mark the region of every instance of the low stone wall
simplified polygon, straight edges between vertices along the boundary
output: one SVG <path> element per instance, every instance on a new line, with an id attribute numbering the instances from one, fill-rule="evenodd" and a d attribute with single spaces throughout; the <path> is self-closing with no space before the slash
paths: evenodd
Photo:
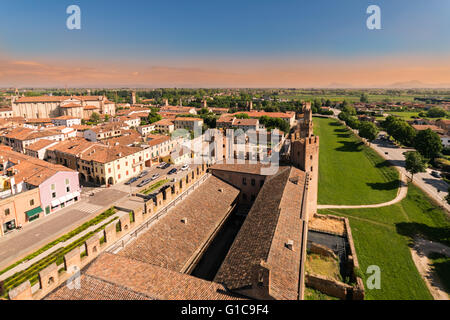
<path id="1" fill-rule="evenodd" d="M 335 253 L 330 249 L 325 246 L 312 242 L 311 241 L 309 251 L 312 253 L 320 255 L 326 257 L 331 257 L 335 259 L 337 259 L 337 257 Z"/>
<path id="2" fill-rule="evenodd" d="M 170 196 L 168 192 L 164 197 L 161 195 L 158 202 L 150 200 L 142 204 L 142 208 L 132 210 L 134 220 L 132 223 L 128 212 L 119 217 L 121 227 L 119 231 L 116 230 L 116 220 L 106 226 L 105 229 L 90 237 L 81 247 L 77 247 L 69 252 L 64 257 L 64 265 L 58 266 L 54 263 L 48 266 L 39 272 L 39 288 L 36 290 L 32 290 L 32 286 L 28 280 L 22 283 L 9 291 L 9 298 L 12 300 L 38 300 L 43 298 L 60 285 L 72 277 L 88 264 L 94 260 L 98 255 L 128 235 L 140 228 L 160 211 L 164 209 L 166 205 L 189 188 L 206 174 L 209 164 L 202 164 L 188 172 L 188 178 L 184 178 L 177 183 L 175 187 L 170 189 Z M 100 239 L 105 239 L 101 244 Z"/>
<path id="3" fill-rule="evenodd" d="M 346 301 L 348 293 L 352 291 L 353 287 L 349 285 L 342 282 L 330 279 L 320 275 L 307 273 L 305 279 L 305 284 L 309 287 L 317 290 L 325 294 L 342 299 Z"/>
<path id="4" fill-rule="evenodd" d="M 344 221 L 345 230 L 344 235 L 347 239 L 350 251 L 347 257 L 347 269 L 349 272 L 351 280 L 354 282 L 353 286 L 337 281 L 325 278 L 321 276 L 309 274 L 306 279 L 305 280 L 307 285 L 324 293 L 333 296 L 343 299 L 362 300 L 364 299 L 364 288 L 363 281 L 356 272 L 359 268 L 359 263 L 357 257 L 356 251 L 350 225 L 348 218 L 331 215 L 322 215 L 317 213 L 313 216 L 322 219 L 330 219 Z M 324 247 L 317 244 L 311 243 L 311 247 L 310 251 L 314 253 L 320 254 L 325 256 L 329 255 L 329 248 Z M 323 232 L 333 234 L 324 230 L 316 230 Z M 311 285 L 308 285 L 308 277 L 309 275 L 310 281 Z M 331 288 L 327 288 L 328 285 Z"/>

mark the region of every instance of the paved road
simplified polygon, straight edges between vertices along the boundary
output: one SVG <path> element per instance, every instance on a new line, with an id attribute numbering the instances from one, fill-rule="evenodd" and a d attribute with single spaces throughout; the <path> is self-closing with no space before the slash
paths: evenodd
<path id="1" fill-rule="evenodd" d="M 62 209 L 46 217 L 34 221 L 26 225 L 20 230 L 16 230 L 0 238 L 0 270 L 31 253 L 64 234 L 74 229 L 116 203 L 120 202 L 131 194 L 146 187 L 137 187 L 137 184 L 144 179 L 151 177 L 154 173 L 159 173 L 160 177 L 154 181 L 157 181 L 166 177 L 167 172 L 173 168 L 173 166 L 166 169 L 159 169 L 155 167 L 145 169 L 150 172 L 145 177 L 140 179 L 130 186 L 121 183 L 108 188 L 97 188 L 87 187 L 83 188 L 80 201 L 77 203 Z M 171 178 L 180 178 L 188 172 L 179 170 L 177 174 L 167 176 Z M 151 182 L 145 186 L 147 187 L 155 182 Z M 94 196 L 90 196 L 91 192 Z"/>
<path id="2" fill-rule="evenodd" d="M 423 173 L 414 174 L 414 182 L 440 205 L 447 209 L 450 213 L 450 207 L 445 199 L 448 193 L 448 184 L 441 179 L 433 177 L 431 174 L 432 169 L 427 169 L 427 171 Z M 399 168 L 401 172 L 411 178 L 411 175 L 405 170 L 405 157 L 403 153 L 414 149 L 400 148 L 389 142 L 377 138 L 371 145 L 374 149 L 380 152 L 386 159 L 390 160 L 393 164 Z M 382 132 L 379 134 L 386 134 Z"/>

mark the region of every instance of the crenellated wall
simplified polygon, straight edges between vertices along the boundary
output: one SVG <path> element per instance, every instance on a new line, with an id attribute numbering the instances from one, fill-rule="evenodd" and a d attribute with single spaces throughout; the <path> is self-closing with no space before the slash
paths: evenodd
<path id="1" fill-rule="evenodd" d="M 176 182 L 171 188 L 166 189 L 166 194 L 160 193 L 156 196 L 157 201 L 149 200 L 142 202 L 142 207 L 132 209 L 133 222 L 131 221 L 129 211 L 119 216 L 119 223 L 116 219 L 110 223 L 101 231 L 86 240 L 82 246 L 74 248 L 64 256 L 64 263 L 60 265 L 54 263 L 48 266 L 39 272 L 39 289 L 33 290 L 29 281 L 24 282 L 8 292 L 10 300 L 38 300 L 43 298 L 60 285 L 74 277 L 75 272 L 80 270 L 96 258 L 99 254 L 123 241 L 124 237 L 133 234 L 137 235 L 139 230 L 148 225 L 154 220 L 159 218 L 163 214 L 167 212 L 169 206 L 174 205 L 194 188 L 196 183 L 200 183 L 207 178 L 205 175 L 210 165 L 200 165 L 188 172 L 186 177 L 181 180 Z M 120 224 L 120 228 L 117 230 L 116 224 Z"/>

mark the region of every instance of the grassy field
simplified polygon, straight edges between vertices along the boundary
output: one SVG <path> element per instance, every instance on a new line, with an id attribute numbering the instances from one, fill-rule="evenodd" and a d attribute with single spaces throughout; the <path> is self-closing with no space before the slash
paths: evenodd
<path id="1" fill-rule="evenodd" d="M 322 99 L 328 99 L 333 102 L 346 100 L 349 102 L 355 103 L 360 102 L 360 95 L 347 95 L 325 94 L 316 95 L 312 94 L 283 94 L 278 97 L 285 99 L 307 100 Z M 414 96 L 412 95 L 393 96 L 389 95 L 384 95 L 380 94 L 380 95 L 369 94 L 368 96 L 369 102 L 379 102 L 385 100 L 383 99 L 388 99 L 392 102 L 414 102 Z"/>
<path id="2" fill-rule="evenodd" d="M 314 118 L 314 131 L 320 138 L 319 173 L 319 189 L 318 200 L 319 204 L 345 204 L 349 205 L 382 203 L 394 199 L 397 193 L 399 182 L 398 172 L 387 164 L 375 151 L 365 145 L 350 131 L 335 120 L 324 118 Z"/>
<path id="3" fill-rule="evenodd" d="M 414 118 L 415 117 L 419 117 L 419 112 L 412 112 L 404 111 L 406 112 L 391 111 L 386 112 L 388 113 L 397 116 L 406 121 L 413 120 Z"/>
<path id="4" fill-rule="evenodd" d="M 367 209 L 339 210 L 319 210 L 323 214 L 334 214 L 348 217 L 351 226 L 358 258 L 363 275 L 367 279 L 365 272 L 370 265 L 378 265 L 381 270 L 381 289 L 366 290 L 366 299 L 433 299 L 415 266 L 411 256 L 409 246 L 415 236 L 419 235 L 427 239 L 450 245 L 450 221 L 444 212 L 429 200 L 427 196 L 417 187 L 410 184 L 407 197 L 399 203 L 388 207 Z M 435 264 L 438 274 L 447 276 L 442 281 L 447 284 L 450 272 L 449 259 L 441 258 L 435 260 Z"/>

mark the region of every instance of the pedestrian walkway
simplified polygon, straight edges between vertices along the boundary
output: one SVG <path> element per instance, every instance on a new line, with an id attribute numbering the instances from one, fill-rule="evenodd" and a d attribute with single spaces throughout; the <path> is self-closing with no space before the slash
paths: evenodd
<path id="1" fill-rule="evenodd" d="M 396 198 L 390 201 L 382 203 L 377 204 L 363 205 L 318 205 L 317 208 L 320 209 L 348 209 L 369 208 L 376 208 L 388 206 L 392 205 L 399 202 L 405 198 L 407 194 L 408 187 L 407 180 L 406 176 L 404 174 L 400 173 L 400 185 L 398 189 Z"/>
<path id="2" fill-rule="evenodd" d="M 77 206 L 76 210 L 82 211 L 88 213 L 93 213 L 98 211 L 103 208 L 103 206 L 97 205 L 90 203 L 81 203 L 81 204 Z"/>

